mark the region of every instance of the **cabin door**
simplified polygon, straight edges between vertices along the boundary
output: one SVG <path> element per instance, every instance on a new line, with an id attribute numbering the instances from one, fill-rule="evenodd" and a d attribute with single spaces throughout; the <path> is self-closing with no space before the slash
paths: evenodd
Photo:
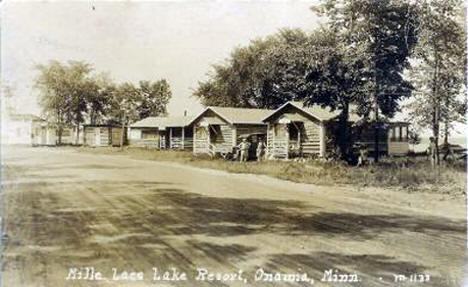
<path id="1" fill-rule="evenodd" d="M 95 128 L 95 146 L 100 146 L 101 144 L 101 139 L 100 128 Z"/>
<path id="2" fill-rule="evenodd" d="M 41 145 L 46 145 L 47 143 L 47 132 L 46 127 L 42 127 L 41 130 Z"/>

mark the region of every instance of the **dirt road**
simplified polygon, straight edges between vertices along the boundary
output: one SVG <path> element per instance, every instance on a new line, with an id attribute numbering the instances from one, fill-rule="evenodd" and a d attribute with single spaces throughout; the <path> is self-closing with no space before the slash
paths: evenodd
<path id="1" fill-rule="evenodd" d="M 11 148 L 3 151 L 3 216 L 5 236 L 3 255 L 3 286 L 311 286 L 390 286 L 463 286 L 466 239 L 465 200 L 444 195 L 421 193 L 410 194 L 396 191 L 369 189 L 359 191 L 349 187 L 324 187 L 296 184 L 259 176 L 230 174 L 167 163 L 130 159 L 122 156 L 94 155 L 53 148 Z M 308 280 L 292 282 L 283 276 L 281 281 L 265 281 L 259 270 L 269 273 L 307 273 Z M 323 281 L 324 271 L 331 269 L 338 274 L 357 274 L 358 282 L 343 283 Z M 178 281 L 154 280 L 154 267 L 158 274 L 174 267 L 179 274 Z M 209 276 L 201 277 L 199 267 L 211 272 L 235 273 L 223 280 L 208 281 Z M 408 281 L 411 274 L 430 274 L 430 281 L 420 284 Z M 394 282 L 397 274 L 406 275 L 408 280 L 398 283 Z M 123 272 L 137 272 L 125 280 Z M 103 280 L 90 280 L 98 277 L 98 271 Z M 182 277 L 181 272 L 186 272 L 186 281 Z M 87 270 L 89 279 L 83 279 Z"/>

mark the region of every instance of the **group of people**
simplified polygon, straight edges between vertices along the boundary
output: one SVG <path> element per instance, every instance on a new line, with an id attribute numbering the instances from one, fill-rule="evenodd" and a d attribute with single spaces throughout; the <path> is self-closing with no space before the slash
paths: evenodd
<path id="1" fill-rule="evenodd" d="M 241 142 L 237 147 L 239 150 L 239 161 L 244 162 L 248 161 L 249 154 L 249 150 L 251 146 L 251 143 L 245 138 L 243 138 Z M 260 140 L 257 145 L 256 152 L 257 161 L 262 161 L 265 155 L 266 145 L 264 141 Z"/>

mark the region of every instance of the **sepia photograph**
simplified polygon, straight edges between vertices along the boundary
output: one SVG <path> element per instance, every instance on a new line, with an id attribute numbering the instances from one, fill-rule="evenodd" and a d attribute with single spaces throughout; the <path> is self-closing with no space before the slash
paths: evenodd
<path id="1" fill-rule="evenodd" d="M 467 196 L 467 8 L 464 0 L 129 0 L 25 1 L 5 0 L 0 2 L 0 229 L 0 287 L 141 286 L 393 286 L 468 287 Z"/>

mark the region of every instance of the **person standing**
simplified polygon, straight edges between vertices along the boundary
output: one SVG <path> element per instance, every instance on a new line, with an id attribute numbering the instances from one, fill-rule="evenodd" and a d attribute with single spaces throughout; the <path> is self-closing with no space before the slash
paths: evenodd
<path id="1" fill-rule="evenodd" d="M 246 138 L 243 138 L 241 143 L 240 143 L 238 147 L 239 147 L 240 151 L 240 161 L 242 162 L 246 162 L 248 158 L 248 153 L 250 145 Z"/>
<path id="2" fill-rule="evenodd" d="M 266 146 L 265 145 L 263 140 L 260 140 L 257 146 L 257 147 L 256 151 L 257 161 L 262 161 L 264 156 Z"/>

